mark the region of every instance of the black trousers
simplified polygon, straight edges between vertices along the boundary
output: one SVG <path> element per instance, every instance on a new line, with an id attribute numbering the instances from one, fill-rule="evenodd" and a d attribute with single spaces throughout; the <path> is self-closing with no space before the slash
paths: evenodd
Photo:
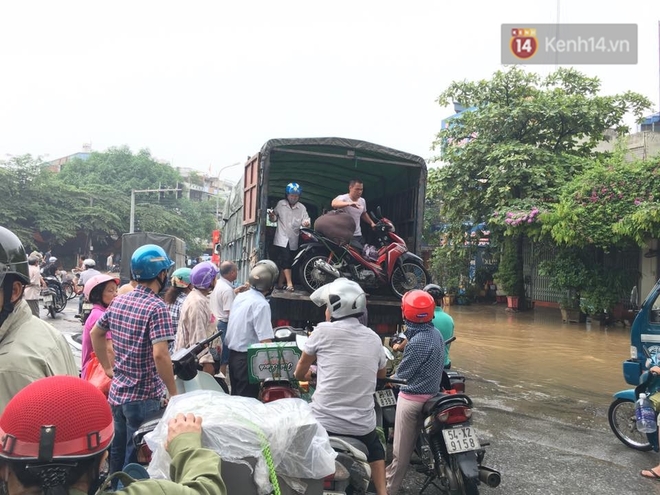
<path id="1" fill-rule="evenodd" d="M 242 352 L 234 351 L 230 349 L 229 354 L 229 372 L 231 388 L 231 395 L 250 397 L 257 399 L 259 394 L 259 384 L 250 384 L 248 378 L 248 360 L 246 352 Z"/>

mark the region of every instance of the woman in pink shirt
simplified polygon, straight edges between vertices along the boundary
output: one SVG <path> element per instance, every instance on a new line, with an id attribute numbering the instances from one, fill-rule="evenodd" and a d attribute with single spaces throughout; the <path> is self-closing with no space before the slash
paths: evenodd
<path id="1" fill-rule="evenodd" d="M 82 336 L 82 366 L 81 377 L 86 380 L 86 376 L 85 370 L 87 362 L 91 359 L 91 355 L 93 351 L 90 335 L 91 330 L 97 321 L 105 311 L 117 294 L 117 289 L 119 280 L 106 274 L 101 274 L 95 276 L 88 280 L 84 287 L 83 292 L 85 299 L 93 304 L 93 308 L 85 323 Z M 108 352 L 111 362 L 115 361 L 111 345 L 108 345 Z M 105 337 L 111 342 L 111 335 L 109 331 Z"/>

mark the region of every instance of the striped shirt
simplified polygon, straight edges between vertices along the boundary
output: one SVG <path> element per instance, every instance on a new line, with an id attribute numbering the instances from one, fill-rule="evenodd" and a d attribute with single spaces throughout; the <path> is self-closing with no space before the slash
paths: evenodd
<path id="1" fill-rule="evenodd" d="M 174 330 L 171 316 L 166 305 L 155 293 L 145 286 L 138 284 L 134 290 L 121 296 L 116 297 L 96 324 L 103 329 L 111 331 L 115 355 L 114 374 L 108 400 L 111 405 L 122 405 L 130 402 L 161 398 L 166 394 L 166 388 L 157 371 L 153 357 L 153 344 L 174 339 Z"/>

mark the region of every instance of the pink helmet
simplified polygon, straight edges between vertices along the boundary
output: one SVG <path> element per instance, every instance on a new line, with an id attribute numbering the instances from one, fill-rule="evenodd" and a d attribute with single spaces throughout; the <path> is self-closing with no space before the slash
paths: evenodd
<path id="1" fill-rule="evenodd" d="M 91 278 L 85 283 L 83 291 L 84 298 L 89 301 L 90 294 L 92 290 L 96 287 L 109 281 L 114 281 L 119 286 L 120 280 L 107 274 L 99 274 Z"/>

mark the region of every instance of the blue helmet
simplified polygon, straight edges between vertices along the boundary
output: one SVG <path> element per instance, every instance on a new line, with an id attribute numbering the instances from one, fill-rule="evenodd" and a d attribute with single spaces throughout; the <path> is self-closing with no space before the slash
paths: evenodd
<path id="1" fill-rule="evenodd" d="M 148 244 L 140 247 L 134 252 L 131 258 L 131 274 L 134 280 L 140 281 L 151 280 L 155 279 L 161 271 L 169 269 L 176 263 L 169 258 L 164 249 L 157 245 L 153 244 Z"/>
<path id="2" fill-rule="evenodd" d="M 302 193 L 302 187 L 297 183 L 296 182 L 292 182 L 287 185 L 285 189 L 286 194 L 294 194 L 301 195 Z"/>

